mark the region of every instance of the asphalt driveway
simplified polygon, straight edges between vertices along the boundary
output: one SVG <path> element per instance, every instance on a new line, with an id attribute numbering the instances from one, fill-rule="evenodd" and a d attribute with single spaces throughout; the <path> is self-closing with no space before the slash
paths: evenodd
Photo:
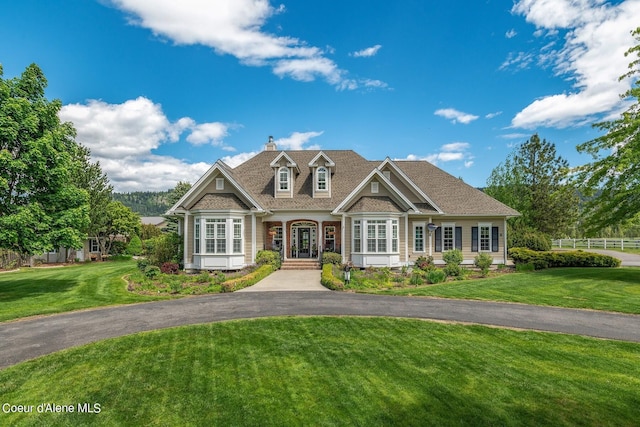
<path id="1" fill-rule="evenodd" d="M 565 333 L 620 340 L 640 342 L 640 315 L 630 315 L 602 312 L 504 303 L 412 297 L 383 296 L 321 291 L 290 292 L 251 292 L 213 295 L 89 310 L 15 321 L 0 324 L 0 368 L 68 348 L 110 338 L 156 329 L 237 319 L 277 316 L 319 315 L 334 316 L 384 316 L 470 323 Z"/>

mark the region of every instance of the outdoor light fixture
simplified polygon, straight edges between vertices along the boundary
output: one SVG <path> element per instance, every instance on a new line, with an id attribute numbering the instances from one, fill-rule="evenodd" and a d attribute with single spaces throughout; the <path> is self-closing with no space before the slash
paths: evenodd
<path id="1" fill-rule="evenodd" d="M 430 233 L 434 232 L 438 227 L 436 224 L 432 223 L 428 223 L 427 226 L 427 228 L 429 232 Z"/>

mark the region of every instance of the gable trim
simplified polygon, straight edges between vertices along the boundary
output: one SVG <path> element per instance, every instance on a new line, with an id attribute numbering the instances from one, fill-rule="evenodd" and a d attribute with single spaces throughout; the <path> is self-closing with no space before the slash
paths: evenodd
<path id="1" fill-rule="evenodd" d="M 403 202 L 406 208 L 413 211 L 415 213 L 419 213 L 420 211 L 413 203 L 390 182 L 382 173 L 378 168 L 374 168 L 371 173 L 369 173 L 365 179 L 361 181 L 359 185 L 332 211 L 332 214 L 339 214 L 341 210 L 355 199 L 355 198 L 374 177 L 377 177 L 382 184 L 399 199 Z"/>
<path id="2" fill-rule="evenodd" d="M 285 151 L 281 151 L 279 155 L 270 163 L 271 168 L 273 168 L 280 167 L 279 163 L 281 159 L 281 158 L 285 158 L 287 162 L 286 166 L 295 169 L 297 173 L 300 173 L 300 170 L 297 164 Z"/>
<path id="3" fill-rule="evenodd" d="M 404 173 L 399 166 L 388 157 L 377 167 L 380 171 L 387 165 L 393 168 L 396 172 L 419 196 L 423 197 L 426 202 L 432 205 L 435 210 L 442 215 L 444 213 L 419 186 Z"/>
<path id="4" fill-rule="evenodd" d="M 186 202 L 191 202 L 198 194 L 201 189 L 210 182 L 211 176 L 218 170 L 234 188 L 238 190 L 243 197 L 249 202 L 250 207 L 254 206 L 258 212 L 263 212 L 266 210 L 260 206 L 254 198 L 250 196 L 248 192 L 235 180 L 227 170 L 226 165 L 219 159 L 189 190 L 186 194 L 181 197 L 167 212 L 167 215 L 171 215 L 185 212 L 185 209 L 181 208 Z"/>
<path id="5" fill-rule="evenodd" d="M 335 163 L 322 151 L 321 151 L 307 164 L 310 168 L 323 166 L 326 167 L 335 167 Z M 320 157 L 324 157 L 326 161 L 324 165 L 318 164 L 318 159 L 319 161 Z"/>

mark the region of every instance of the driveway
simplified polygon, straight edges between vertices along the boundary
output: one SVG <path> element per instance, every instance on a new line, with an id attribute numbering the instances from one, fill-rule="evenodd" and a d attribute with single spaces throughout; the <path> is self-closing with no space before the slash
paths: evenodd
<path id="1" fill-rule="evenodd" d="M 277 291 L 330 291 L 320 284 L 320 270 L 277 270 L 265 278 L 254 285 L 237 291 L 238 292 L 254 292 Z"/>
<path id="2" fill-rule="evenodd" d="M 640 255 L 636 254 L 610 250 L 590 249 L 586 251 L 612 256 L 612 257 L 620 259 L 622 261 L 621 265 L 625 267 L 633 266 L 634 267 L 640 267 Z"/>
<path id="3" fill-rule="evenodd" d="M 636 342 L 640 342 L 640 315 L 628 315 L 586 310 L 579 310 L 505 303 L 413 297 L 383 296 L 321 291 L 302 291 L 298 292 L 250 292 L 213 295 L 89 310 L 10 322 L 0 324 L 0 369 L 8 366 L 67 348 L 134 333 L 183 325 L 199 324 L 236 319 L 276 316 L 383 316 L 481 324 L 502 327 L 548 331 Z"/>

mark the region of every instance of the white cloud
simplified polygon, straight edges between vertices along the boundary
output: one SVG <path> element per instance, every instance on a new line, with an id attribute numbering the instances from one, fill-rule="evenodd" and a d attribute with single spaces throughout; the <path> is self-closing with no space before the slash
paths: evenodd
<path id="1" fill-rule="evenodd" d="M 231 167 L 234 168 L 239 165 L 245 162 L 260 152 L 248 152 L 246 153 L 241 153 L 231 156 L 224 156 L 221 160 Z"/>
<path id="2" fill-rule="evenodd" d="M 516 36 L 517 35 L 517 31 L 516 33 L 515 29 L 511 29 L 505 33 L 505 37 L 509 39 L 510 39 Z"/>
<path id="3" fill-rule="evenodd" d="M 270 18 L 277 14 L 286 12 L 283 4 L 276 8 L 272 7 L 269 0 L 218 0 L 214 1 L 202 0 L 111 0 L 112 5 L 129 14 L 129 23 L 149 29 L 157 36 L 166 38 L 179 45 L 201 45 L 211 47 L 220 55 L 231 55 L 239 59 L 243 64 L 253 66 L 270 66 L 279 77 L 287 76 L 302 81 L 312 81 L 319 77 L 341 89 L 353 89 L 353 83 L 343 84 L 347 71 L 339 69 L 336 63 L 325 55 L 331 54 L 331 47 L 326 50 L 308 45 L 305 41 L 289 36 L 277 36 L 262 29 Z"/>
<path id="4" fill-rule="evenodd" d="M 489 113 L 485 115 L 486 120 L 487 119 L 491 119 L 496 117 L 502 114 L 502 111 L 496 111 L 498 112 Z"/>
<path id="5" fill-rule="evenodd" d="M 468 168 L 473 165 L 473 155 L 469 152 L 470 144 L 465 142 L 453 142 L 441 146 L 439 152 L 425 155 L 420 155 L 410 154 L 404 159 L 395 159 L 398 160 L 410 160 L 427 161 L 435 165 L 446 162 L 463 161 L 464 167 Z"/>
<path id="6" fill-rule="evenodd" d="M 468 124 L 473 121 L 479 118 L 478 116 L 462 112 L 452 108 L 448 108 L 444 109 L 439 109 L 433 114 L 443 117 L 452 121 L 453 124 L 458 122 L 464 124 Z"/>
<path id="7" fill-rule="evenodd" d="M 316 144 L 307 146 L 303 146 L 306 144 L 313 138 L 317 137 L 323 134 L 323 131 L 317 132 L 312 131 L 310 132 L 293 132 L 289 137 L 285 138 L 281 138 L 274 141 L 279 149 L 290 150 L 315 150 L 320 148 L 320 146 Z"/>
<path id="8" fill-rule="evenodd" d="M 153 154 L 153 150 L 164 144 L 178 141 L 182 133 L 192 130 L 186 138 L 197 144 L 212 143 L 226 149 L 234 149 L 223 145 L 222 139 L 227 133 L 226 125 L 219 123 L 209 123 L 197 124 L 192 118 L 184 117 L 171 124 L 163 112 L 161 106 L 144 97 L 140 97 L 120 104 L 110 104 L 97 100 L 90 100 L 85 104 L 72 104 L 63 106 L 59 114 L 61 120 L 72 122 L 77 131 L 77 141 L 90 149 L 92 160 L 100 162 L 102 169 L 107 175 L 116 191 L 141 191 L 165 190 L 174 186 L 179 181 L 195 182 L 211 165 L 203 162 L 191 164 L 172 157 Z"/>
<path id="9" fill-rule="evenodd" d="M 553 51 L 549 44 L 538 53 L 538 64 L 544 66 L 549 63 L 553 64 L 556 74 L 572 81 L 573 91 L 542 96 L 516 114 L 511 126 L 530 129 L 543 126 L 560 128 L 584 124 L 621 109 L 625 104 L 618 96 L 630 87 L 631 82 L 628 78 L 619 83 L 618 77 L 626 71 L 629 60 L 623 53 L 635 43 L 630 31 L 637 27 L 640 14 L 640 3 L 636 0 L 627 0 L 615 5 L 599 0 L 521 0 L 514 4 L 512 11 L 523 16 L 538 28 L 538 33 L 547 32 L 547 36 L 558 30 L 566 31 L 562 46 Z M 508 59 L 503 66 L 514 65 L 517 61 Z"/>
<path id="10" fill-rule="evenodd" d="M 510 134 L 505 134 L 500 136 L 500 138 L 507 139 L 520 139 L 527 138 L 531 135 L 523 133 L 522 133 L 508 133 Z"/>
<path id="11" fill-rule="evenodd" d="M 378 52 L 382 46 L 378 44 L 377 45 L 363 49 L 362 50 L 351 53 L 350 55 L 354 57 L 368 57 L 375 56 Z"/>

